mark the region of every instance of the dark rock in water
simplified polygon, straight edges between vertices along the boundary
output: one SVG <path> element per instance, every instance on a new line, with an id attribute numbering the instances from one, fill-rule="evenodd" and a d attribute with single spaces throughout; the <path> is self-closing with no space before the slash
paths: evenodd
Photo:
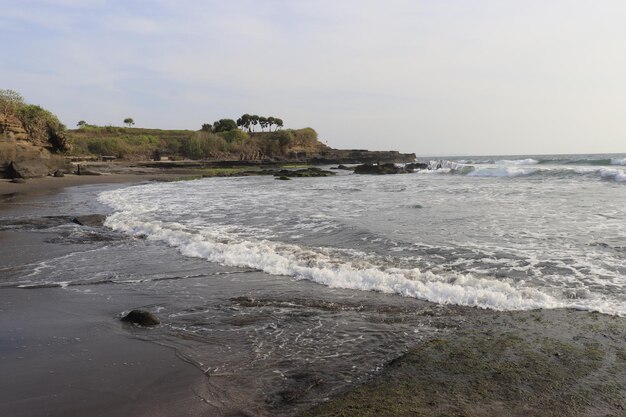
<path id="1" fill-rule="evenodd" d="M 121 318 L 121 321 L 126 322 L 133 323 L 142 326 L 154 326 L 160 324 L 160 320 L 153 314 L 147 311 L 143 310 L 133 310 L 125 316 Z"/>
<path id="2" fill-rule="evenodd" d="M 292 179 L 286 176 L 280 176 L 275 178 L 277 180 L 290 180 Z"/>
<path id="3" fill-rule="evenodd" d="M 63 177 L 65 176 L 64 172 L 60 170 L 56 170 L 53 175 L 53 176 L 58 178 Z"/>
<path id="4" fill-rule="evenodd" d="M 101 214 L 94 214 L 90 215 L 78 216 L 72 219 L 72 222 L 84 226 L 90 226 L 94 227 L 103 225 L 105 220 L 106 220 L 106 216 Z"/>
<path id="5" fill-rule="evenodd" d="M 391 163 L 386 164 L 380 164 L 376 165 L 368 164 L 360 165 L 355 167 L 354 172 L 356 174 L 384 175 L 387 174 L 397 174 L 410 172 L 405 169 L 406 168 L 398 167 Z"/>
<path id="6" fill-rule="evenodd" d="M 10 181 L 13 183 L 25 183 L 26 181 L 25 179 L 21 178 L 14 178 Z"/>
<path id="7" fill-rule="evenodd" d="M 330 171 L 326 171 L 316 167 L 309 167 L 309 168 L 294 170 L 283 169 L 279 171 L 273 173 L 274 176 L 279 177 L 326 177 L 336 175 L 335 173 Z"/>
<path id="8" fill-rule="evenodd" d="M 331 167 L 331 169 L 336 170 L 352 170 L 355 168 L 351 168 L 346 166 L 342 164 L 341 164 L 336 167 Z"/>
<path id="9" fill-rule="evenodd" d="M 23 179 L 44 177 L 49 174 L 49 168 L 40 160 L 27 160 L 18 162 L 12 161 L 9 166 L 7 173 L 9 178 L 23 178 Z"/>
<path id="10" fill-rule="evenodd" d="M 405 169 L 414 171 L 415 170 L 421 170 L 426 169 L 428 168 L 428 164 L 424 163 L 420 163 L 416 162 L 417 163 L 410 163 L 405 165 Z"/>

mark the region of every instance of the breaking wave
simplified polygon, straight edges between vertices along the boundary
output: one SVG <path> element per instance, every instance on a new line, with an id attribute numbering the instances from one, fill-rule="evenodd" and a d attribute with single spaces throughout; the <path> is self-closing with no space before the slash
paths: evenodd
<path id="1" fill-rule="evenodd" d="M 526 166 L 514 165 L 486 165 L 478 166 L 453 163 L 442 163 L 440 170 L 441 173 L 447 173 L 472 177 L 512 177 L 532 176 L 556 178 L 565 178 L 582 177 L 620 182 L 626 182 L 626 169 L 606 167 L 569 167 L 565 166 L 547 167 Z"/>
<path id="2" fill-rule="evenodd" d="M 395 262 L 383 264 L 376 261 L 376 257 L 354 255 L 342 250 L 325 247 L 311 247 L 230 233 L 228 227 L 207 224 L 200 219 L 190 218 L 181 223 L 176 221 L 163 221 L 154 205 L 143 205 L 137 194 L 128 196 L 128 190 L 116 190 L 100 194 L 100 201 L 112 207 L 117 211 L 107 219 L 105 225 L 117 231 L 164 243 L 176 249 L 185 256 L 199 258 L 233 267 L 253 268 L 273 275 L 289 276 L 299 280 L 309 280 L 329 287 L 382 292 L 420 299 L 442 304 L 453 304 L 499 310 L 525 310 L 543 308 L 571 307 L 605 312 L 611 314 L 619 314 L 619 308 L 595 298 L 570 300 L 560 289 L 550 287 L 540 288 L 529 286 L 521 281 L 451 271 L 436 273 L 415 268 L 388 267 Z"/>

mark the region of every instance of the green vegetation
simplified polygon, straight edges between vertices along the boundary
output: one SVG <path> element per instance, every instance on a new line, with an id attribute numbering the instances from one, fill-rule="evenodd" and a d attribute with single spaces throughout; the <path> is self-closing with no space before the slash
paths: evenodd
<path id="1" fill-rule="evenodd" d="M 254 160 L 270 158 L 283 158 L 318 152 L 324 147 L 317 139 L 317 134 L 313 129 L 309 128 L 295 130 L 289 129 L 278 131 L 249 133 L 236 128 L 222 131 L 220 126 L 231 125 L 223 119 L 216 125 L 205 125 L 200 131 L 146 129 L 109 126 L 100 127 L 84 124 L 81 128 L 68 131 L 68 137 L 72 145 L 70 156 L 112 156 L 131 160 L 168 158 L 173 159 L 223 159 Z"/>
<path id="2" fill-rule="evenodd" d="M 235 121 L 231 119 L 221 119 L 213 123 L 213 132 L 219 133 L 220 132 L 226 132 L 237 129 L 237 126 Z"/>
<path id="3" fill-rule="evenodd" d="M 44 144 L 55 151 L 63 151 L 67 150 L 67 144 L 65 134 L 65 127 L 54 114 L 37 105 L 26 103 L 20 94 L 12 90 L 0 90 L 0 116 L 7 118 L 15 118 L 19 120 L 33 142 L 38 142 Z"/>
<path id="4" fill-rule="evenodd" d="M 129 127 L 133 126 L 135 123 L 133 119 L 131 118 L 128 118 L 124 119 L 123 123 Z"/>

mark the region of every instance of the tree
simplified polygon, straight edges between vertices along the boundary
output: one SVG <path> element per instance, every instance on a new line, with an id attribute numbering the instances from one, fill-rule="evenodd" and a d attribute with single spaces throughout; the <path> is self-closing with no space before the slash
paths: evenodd
<path id="1" fill-rule="evenodd" d="M 274 122 L 277 127 L 276 130 L 283 127 L 283 120 L 278 118 L 275 118 Z"/>
<path id="2" fill-rule="evenodd" d="M 10 114 L 15 112 L 19 106 L 24 105 L 24 100 L 22 96 L 17 92 L 13 90 L 9 89 L 0 89 L 0 113 Z"/>
<path id="3" fill-rule="evenodd" d="M 259 123 L 259 119 L 260 119 L 258 115 L 252 115 L 251 117 L 250 115 L 250 120 L 252 128 L 252 131 L 254 131 L 254 126 L 258 125 Z"/>
<path id="4" fill-rule="evenodd" d="M 237 126 L 247 130 L 249 133 L 251 130 L 251 116 L 248 114 L 243 114 L 237 121 Z"/>
<path id="5" fill-rule="evenodd" d="M 207 132 L 213 132 L 213 125 L 209 123 L 204 123 L 202 126 L 201 130 Z"/>
<path id="6" fill-rule="evenodd" d="M 221 132 L 225 132 L 237 129 L 237 124 L 234 120 L 230 119 L 221 119 L 219 120 L 214 122 L 213 127 L 213 131 L 217 133 Z"/>
<path id="7" fill-rule="evenodd" d="M 267 116 L 267 124 L 269 128 L 270 133 L 271 131 L 272 126 L 275 124 L 275 118 L 273 116 L 269 116 L 268 118 Z"/>
<path id="8" fill-rule="evenodd" d="M 135 124 L 134 120 L 131 118 L 127 118 L 125 119 L 124 119 L 123 123 L 127 125 L 129 127 L 130 127 Z"/>
<path id="9" fill-rule="evenodd" d="M 88 124 L 83 120 L 80 120 L 77 124 L 78 127 L 81 128 L 82 128 Z"/>
<path id="10" fill-rule="evenodd" d="M 264 128 L 267 127 L 268 123 L 268 121 L 266 117 L 261 116 L 260 118 L 259 116 L 259 124 L 261 128 L 262 131 L 264 131 Z"/>

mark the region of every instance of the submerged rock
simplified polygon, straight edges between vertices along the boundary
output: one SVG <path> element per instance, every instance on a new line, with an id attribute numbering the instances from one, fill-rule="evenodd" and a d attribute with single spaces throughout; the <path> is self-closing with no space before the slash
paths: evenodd
<path id="1" fill-rule="evenodd" d="M 94 214 L 90 215 L 78 216 L 72 219 L 72 222 L 84 226 L 90 226 L 94 227 L 103 225 L 105 220 L 106 220 L 106 216 L 101 214 Z"/>
<path id="2" fill-rule="evenodd" d="M 160 321 L 154 314 L 144 310 L 137 310 L 139 309 L 130 311 L 126 316 L 121 318 L 121 322 L 127 322 L 136 324 L 142 326 L 147 326 L 145 327 L 154 326 L 160 324 Z"/>
<path id="3" fill-rule="evenodd" d="M 292 179 L 286 176 L 280 176 L 275 178 L 277 180 L 290 180 Z"/>

